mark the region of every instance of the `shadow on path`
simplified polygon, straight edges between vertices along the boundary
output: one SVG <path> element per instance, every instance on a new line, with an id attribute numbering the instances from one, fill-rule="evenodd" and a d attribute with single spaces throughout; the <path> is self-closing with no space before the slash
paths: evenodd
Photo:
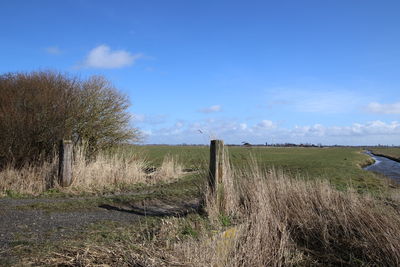
<path id="1" fill-rule="evenodd" d="M 155 201 L 143 202 L 139 204 L 129 204 L 113 205 L 103 204 L 98 206 L 105 209 L 129 213 L 142 216 L 155 216 L 159 217 L 168 216 L 178 216 L 176 217 L 185 216 L 188 214 L 198 212 L 200 208 L 201 204 L 199 198 L 191 201 L 178 203 Z"/>

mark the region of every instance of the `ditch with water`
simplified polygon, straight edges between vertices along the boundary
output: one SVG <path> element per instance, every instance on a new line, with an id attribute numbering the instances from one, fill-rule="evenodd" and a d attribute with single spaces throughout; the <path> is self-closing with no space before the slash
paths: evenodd
<path id="1" fill-rule="evenodd" d="M 364 168 L 366 170 L 382 174 L 392 179 L 398 183 L 400 183 L 400 163 L 382 156 L 377 156 L 373 154 L 369 151 L 364 152 L 372 157 L 375 161 L 374 163 Z"/>

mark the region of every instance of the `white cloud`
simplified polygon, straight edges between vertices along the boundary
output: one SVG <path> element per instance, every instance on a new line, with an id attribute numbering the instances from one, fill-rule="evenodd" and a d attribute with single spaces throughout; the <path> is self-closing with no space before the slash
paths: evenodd
<path id="1" fill-rule="evenodd" d="M 169 126 L 156 129 L 152 129 L 152 135 L 148 141 L 151 143 L 168 143 L 172 144 L 179 143 L 200 143 L 207 144 L 210 139 L 216 138 L 225 140 L 226 143 L 234 143 L 239 144 L 243 141 L 249 142 L 253 144 L 276 143 L 309 143 L 331 145 L 338 144 L 342 145 L 387 144 L 394 144 L 399 145 L 400 126 L 400 122 L 395 121 L 391 122 L 376 121 L 372 121 L 364 123 L 356 123 L 346 126 L 325 126 L 321 124 L 297 126 L 290 128 L 280 127 L 279 124 L 270 120 L 262 120 L 256 123 L 252 124 L 232 120 L 216 119 L 211 120 L 207 119 L 193 122 L 182 122 Z"/>
<path id="2" fill-rule="evenodd" d="M 46 47 L 45 50 L 48 54 L 54 55 L 58 55 L 62 53 L 62 51 L 59 47 L 55 46 L 49 46 L 51 47 Z"/>
<path id="3" fill-rule="evenodd" d="M 220 105 L 212 105 L 214 106 L 207 107 L 199 110 L 199 112 L 205 113 L 209 113 L 220 112 L 222 108 Z"/>
<path id="4" fill-rule="evenodd" d="M 338 137 L 345 141 L 347 137 L 361 138 L 368 138 L 371 140 L 378 140 L 378 142 L 383 142 L 387 139 L 391 139 L 395 140 L 398 135 L 400 135 L 400 123 L 396 121 L 390 123 L 386 123 L 381 121 L 372 121 L 364 124 L 359 123 L 355 123 L 350 126 L 334 126 L 328 127 L 318 124 L 311 126 L 297 126 L 293 128 L 290 132 L 291 135 L 298 138 L 303 137 L 313 138 L 314 137 L 321 137 L 327 140 L 333 137 L 335 138 Z M 383 138 L 379 141 L 379 137 Z"/>
<path id="5" fill-rule="evenodd" d="M 382 104 L 375 102 L 371 102 L 367 107 L 367 109 L 369 112 L 381 114 L 400 114 L 400 102 L 395 103 L 391 104 Z"/>
<path id="6" fill-rule="evenodd" d="M 250 126 L 246 123 L 242 123 L 235 121 L 220 119 L 205 119 L 200 121 L 181 123 L 168 127 L 161 128 L 153 131 L 152 143 L 198 143 L 206 143 L 212 139 L 223 139 L 229 143 L 238 143 L 244 140 L 248 140 L 256 138 L 260 139 L 263 138 L 272 132 L 272 129 L 275 135 L 280 131 L 277 127 L 277 124 L 269 120 L 263 120 L 255 124 Z"/>
<path id="7" fill-rule="evenodd" d="M 129 66 L 135 63 L 136 60 L 143 57 L 143 55 L 139 53 L 140 54 L 133 54 L 127 51 L 123 50 L 112 50 L 109 46 L 105 45 L 101 45 L 94 48 L 90 51 L 82 65 L 83 67 L 92 68 L 104 68 L 109 69 L 116 68 L 120 68 Z"/>

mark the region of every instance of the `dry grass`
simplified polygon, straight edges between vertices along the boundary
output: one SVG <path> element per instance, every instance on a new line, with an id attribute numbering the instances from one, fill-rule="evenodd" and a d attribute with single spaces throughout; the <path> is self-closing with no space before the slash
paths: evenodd
<path id="1" fill-rule="evenodd" d="M 118 153 L 109 154 L 99 153 L 94 160 L 88 161 L 85 158 L 85 147 L 78 147 L 75 152 L 74 156 L 73 171 L 73 181 L 71 187 L 64 189 L 73 192 L 100 192 L 110 190 L 115 190 L 122 189 L 129 185 L 146 182 L 146 174 L 144 170 L 146 166 L 146 162 L 135 155 L 132 155 L 128 157 L 123 157 Z"/>
<path id="2" fill-rule="evenodd" d="M 75 194 L 84 193 L 91 193 L 114 192 L 128 189 L 137 184 L 153 184 L 161 181 L 168 182 L 181 176 L 182 172 L 182 167 L 178 161 L 171 156 L 166 156 L 161 166 L 152 173 L 146 173 L 147 163 L 144 158 L 135 154 L 125 155 L 118 153 L 109 154 L 103 153 L 99 153 L 96 158 L 90 161 L 85 159 L 85 147 L 81 146 L 76 149 L 74 154 L 73 173 L 73 181 L 71 186 L 67 188 L 62 188 L 57 185 L 58 159 L 56 155 L 51 162 L 45 162 L 39 166 L 27 165 L 19 169 L 11 167 L 7 167 L 0 171 L 0 196 L 25 194 L 30 195 L 38 195 L 50 188 L 55 187 L 60 191 Z"/>
<path id="3" fill-rule="evenodd" d="M 162 163 L 160 167 L 156 169 L 156 171 L 152 176 L 153 179 L 158 182 L 159 181 L 168 181 L 172 179 L 173 178 L 179 177 L 183 172 L 183 167 L 175 157 L 167 154 L 164 158 Z"/>
<path id="4" fill-rule="evenodd" d="M 23 261 L 23 265 L 30 266 L 77 266 L 116 266 L 120 267 L 127 266 L 144 266 L 148 267 L 169 266 L 165 262 L 154 256 L 149 254 L 151 247 L 145 248 L 142 243 L 141 246 L 137 246 L 133 249 L 128 250 L 124 247 L 117 243 L 112 249 L 103 246 L 89 245 L 84 248 L 76 247 L 69 247 L 58 253 L 54 253 L 51 258 L 37 259 L 26 259 Z M 139 248 L 143 246 L 143 250 Z"/>
<path id="5" fill-rule="evenodd" d="M 147 229 L 151 234 L 151 238 L 147 238 L 146 232 L 103 246 L 93 243 L 83 247 L 70 249 L 63 254 L 52 255 L 48 263 L 66 264 L 68 266 L 99 266 L 100 263 L 112 266 L 298 266 L 323 266 L 327 265 L 362 266 L 400 266 L 400 210 L 393 198 L 388 206 L 387 198 L 381 200 L 367 195 L 361 195 L 349 189 L 345 192 L 337 191 L 324 181 L 306 181 L 298 178 L 294 179 L 277 170 L 262 170 L 252 163 L 249 169 L 235 170 L 227 168 L 225 192 L 234 196 L 229 198 L 223 214 L 219 213 L 212 198 L 208 197 L 205 207 L 208 213 L 208 220 L 194 221 L 189 218 L 167 218 L 158 226 L 152 226 Z M 230 220 L 230 226 L 215 225 L 211 222 L 221 221 L 221 217 Z M 182 238 L 182 229 L 187 229 L 195 233 Z M 213 225 L 214 232 L 206 224 Z"/>
<path id="6" fill-rule="evenodd" d="M 50 162 L 46 162 L 39 166 L 36 166 L 27 164 L 20 169 L 16 169 L 10 166 L 5 167 L 4 169 L 0 171 L 0 197 L 9 194 L 22 194 L 37 195 L 41 193 L 51 186 L 54 175 L 57 173 L 57 159 Z"/>
<path id="7" fill-rule="evenodd" d="M 230 245 L 221 247 L 221 242 L 209 242 L 191 243 L 192 250 L 184 249 L 191 262 L 198 266 L 206 265 L 213 266 L 280 266 L 303 265 L 363 265 L 396 266 L 400 265 L 400 210 L 398 204 L 388 206 L 385 202 L 367 195 L 361 195 L 351 190 L 341 192 L 334 189 L 326 182 L 322 181 L 311 182 L 292 178 L 279 171 L 273 170 L 263 171 L 252 162 L 249 169 L 232 171 L 227 178 L 236 182 L 236 186 L 227 185 L 225 191 L 236 196 L 236 203 L 228 204 L 225 210 L 226 214 L 236 221 L 236 226 L 228 232 L 228 237 L 223 237 Z M 213 216 L 217 215 L 215 204 L 211 200 L 207 207 Z M 197 256 L 197 251 L 207 251 L 212 254 L 206 259 Z"/>

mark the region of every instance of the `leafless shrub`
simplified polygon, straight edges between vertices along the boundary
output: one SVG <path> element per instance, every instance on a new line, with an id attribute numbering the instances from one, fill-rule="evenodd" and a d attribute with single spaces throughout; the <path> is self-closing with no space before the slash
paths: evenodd
<path id="1" fill-rule="evenodd" d="M 127 97 L 120 93 L 111 83 L 101 76 L 93 76 L 86 80 L 60 73 L 49 71 L 26 73 L 9 73 L 0 76 L 0 168 L 10 164 L 19 167 L 27 163 L 36 163 L 50 158 L 60 139 L 65 138 L 71 138 L 76 145 L 84 141 L 88 144 L 89 157 L 100 149 L 119 143 L 135 140 L 140 136 L 136 129 L 129 126 L 130 115 L 127 111 L 129 104 Z"/>

